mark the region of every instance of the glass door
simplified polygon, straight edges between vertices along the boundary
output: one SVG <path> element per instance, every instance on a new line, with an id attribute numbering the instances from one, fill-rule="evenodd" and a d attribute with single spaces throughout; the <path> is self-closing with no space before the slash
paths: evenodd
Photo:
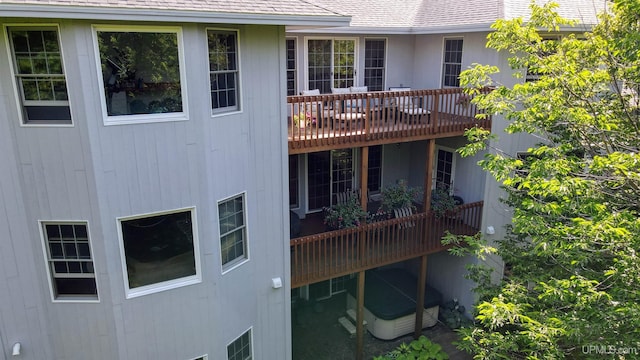
<path id="1" fill-rule="evenodd" d="M 330 93 L 332 87 L 337 88 L 343 88 L 354 86 L 356 71 L 355 67 L 356 61 L 356 53 L 355 55 L 356 41 L 353 39 L 310 39 L 307 44 L 308 66 L 308 90 L 319 89 L 321 93 Z"/>
<path id="2" fill-rule="evenodd" d="M 331 150 L 332 162 L 331 172 L 332 178 L 331 182 L 332 194 L 342 193 L 354 189 L 353 184 L 353 150 L 349 149 Z"/>
<path id="3" fill-rule="evenodd" d="M 330 166 L 331 160 L 331 153 L 327 151 L 323 152 L 309 153 L 307 156 L 307 178 L 308 183 L 307 187 L 308 203 L 308 209 L 310 212 L 320 210 L 325 206 L 331 206 L 331 200 L 330 188 L 331 180 Z"/>
<path id="4" fill-rule="evenodd" d="M 342 149 L 322 152 L 310 153 L 307 156 L 307 183 L 308 211 L 312 212 L 320 210 L 324 207 L 328 207 L 335 203 L 333 200 L 333 194 L 354 189 L 354 172 L 353 149 Z"/>

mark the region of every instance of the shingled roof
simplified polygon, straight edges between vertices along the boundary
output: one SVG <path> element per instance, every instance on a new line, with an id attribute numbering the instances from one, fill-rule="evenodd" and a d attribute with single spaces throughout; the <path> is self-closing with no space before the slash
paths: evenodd
<path id="1" fill-rule="evenodd" d="M 340 13 L 304 0 L 0 0 L 0 16 L 27 17 L 37 17 L 54 16 L 64 18 L 108 19 L 112 18 L 122 20 L 139 18 L 143 20 L 150 20 L 154 17 L 158 20 L 165 20 L 170 17 L 175 21 L 206 21 L 212 19 L 219 21 L 226 19 L 233 20 L 237 23 L 245 23 L 302 24 L 322 26 L 347 26 L 350 18 Z"/>
<path id="2" fill-rule="evenodd" d="M 341 30 L 345 32 L 388 33 L 419 33 L 463 31 L 486 31 L 495 20 L 503 18 L 508 19 L 520 17 L 527 19 L 530 13 L 528 0 L 405 0 L 401 1 L 389 0 L 308 0 L 318 6 L 347 14 L 353 18 L 350 26 Z M 596 14 L 604 10 L 605 0 L 555 0 L 560 6 L 557 11 L 564 17 L 578 20 L 584 24 L 594 24 L 598 21 Z M 551 0 L 537 0 L 539 4 L 545 3 Z"/>

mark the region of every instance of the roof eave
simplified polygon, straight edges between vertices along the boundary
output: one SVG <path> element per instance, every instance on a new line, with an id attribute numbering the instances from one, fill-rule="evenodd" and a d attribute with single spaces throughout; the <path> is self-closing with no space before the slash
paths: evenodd
<path id="1" fill-rule="evenodd" d="M 0 17 L 21 18 L 46 18 L 69 19 L 101 20 L 106 21 L 156 21 L 194 23 L 225 23 L 271 25 L 309 26 L 324 27 L 342 27 L 350 25 L 351 17 L 338 15 L 298 15 L 274 14 L 216 12 L 201 10 L 186 10 L 158 9 L 86 7 L 51 5 L 32 5 L 0 4 Z"/>
<path id="2" fill-rule="evenodd" d="M 328 29 L 331 33 L 346 34 L 365 34 L 388 35 L 405 35 L 428 34 L 445 34 L 458 33 L 481 32 L 488 32 L 493 31 L 491 28 L 491 23 L 483 23 L 481 24 L 459 25 L 428 27 L 360 27 L 356 26 L 350 27 L 340 27 Z M 325 33 L 327 29 L 287 27 L 287 32 L 292 33 Z"/>

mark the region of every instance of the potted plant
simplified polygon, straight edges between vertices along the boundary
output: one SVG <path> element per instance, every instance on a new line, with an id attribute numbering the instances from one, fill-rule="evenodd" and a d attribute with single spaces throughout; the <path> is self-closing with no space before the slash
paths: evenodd
<path id="1" fill-rule="evenodd" d="M 329 208 L 325 207 L 323 210 L 325 215 L 324 220 L 325 225 L 328 229 L 333 230 L 357 227 L 367 219 L 367 213 L 361 208 L 357 198 L 353 197 L 344 203 L 335 205 Z"/>
<path id="2" fill-rule="evenodd" d="M 408 186 L 405 180 L 400 180 L 397 184 L 383 189 L 382 192 L 382 197 L 381 206 L 383 210 L 391 212 L 395 209 L 407 207 L 415 208 L 413 201 L 419 196 L 422 191 L 422 189 L 418 187 L 412 187 Z"/>
<path id="3" fill-rule="evenodd" d="M 450 195 L 448 191 L 442 187 L 436 185 L 436 188 L 432 190 L 431 196 L 431 200 L 430 205 L 432 210 L 437 218 L 441 217 L 447 213 L 455 208 L 456 204 L 456 199 Z"/>

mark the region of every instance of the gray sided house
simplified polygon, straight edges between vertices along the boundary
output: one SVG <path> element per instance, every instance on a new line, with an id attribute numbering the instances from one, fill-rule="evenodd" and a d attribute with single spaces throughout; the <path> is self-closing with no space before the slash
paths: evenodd
<path id="1" fill-rule="evenodd" d="M 285 62 L 285 26 L 348 26 L 349 18 L 301 1 L 239 2 L 121 1 L 117 3 L 79 1 L 1 1 L 0 6 L 0 181 L 0 287 L 0 351 L 6 359 L 244 359 L 250 353 L 265 359 L 286 359 L 291 357 L 289 294 L 290 280 L 286 188 Z"/>
<path id="2" fill-rule="evenodd" d="M 453 258 L 439 242 L 444 231 L 500 238 L 511 214 L 498 200 L 502 193 L 497 183 L 477 167 L 478 158 L 460 158 L 454 150 L 465 143 L 464 130 L 475 125 L 501 135 L 507 123 L 494 115 L 478 121 L 478 110 L 460 88 L 458 74 L 476 62 L 500 66 L 502 84 L 526 80 L 513 78 L 505 56 L 484 48 L 491 23 L 500 18 L 527 17 L 529 3 L 516 0 L 467 1 L 383 0 L 168 1 L 0 0 L 0 115 L 0 216 L 0 345 L 6 359 L 292 359 L 292 310 L 297 300 L 319 300 L 347 290 L 353 295 L 345 305 L 357 323 L 373 323 L 364 274 L 382 269 L 408 273 L 419 304 L 427 283 L 446 300 L 456 298 L 469 310 L 473 304 L 472 284 L 464 279 L 465 264 L 478 260 Z M 586 31 L 605 1 L 564 0 L 559 8 L 561 15 L 580 20 L 581 27 L 562 31 Z M 404 206 L 378 213 L 385 189 L 403 184 L 424 189 Z M 348 200 L 370 215 L 349 227 L 339 223 L 324 225 L 322 219 Z M 404 321 L 417 336 L 437 310 L 419 305 Z M 512 155 L 525 151 L 535 139 L 502 137 L 493 145 Z M 458 202 L 452 210 L 439 212 L 433 189 Z M 355 326 L 357 353 L 362 358 L 363 326 Z M 490 258 L 497 279 L 502 276 L 503 261 Z M 375 337 L 397 336 L 369 327 Z"/>

